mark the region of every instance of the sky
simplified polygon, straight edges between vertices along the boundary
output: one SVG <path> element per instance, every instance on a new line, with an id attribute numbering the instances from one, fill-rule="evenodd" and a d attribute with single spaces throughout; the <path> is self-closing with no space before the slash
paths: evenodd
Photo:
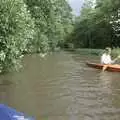
<path id="1" fill-rule="evenodd" d="M 84 0 L 68 0 L 69 3 L 73 10 L 73 12 L 77 17 L 80 13 L 80 10 L 83 4 Z"/>

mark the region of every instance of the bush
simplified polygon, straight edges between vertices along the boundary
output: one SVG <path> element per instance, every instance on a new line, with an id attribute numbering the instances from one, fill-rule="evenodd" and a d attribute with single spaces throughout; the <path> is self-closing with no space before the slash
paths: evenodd
<path id="1" fill-rule="evenodd" d="M 14 68 L 17 69 L 19 66 L 20 68 L 20 61 L 23 56 L 22 54 L 26 47 L 30 39 L 33 39 L 34 29 L 34 23 L 28 11 L 27 10 L 26 6 L 23 1 L 24 0 L 1 0 L 0 3 L 0 72 L 8 71 Z"/>

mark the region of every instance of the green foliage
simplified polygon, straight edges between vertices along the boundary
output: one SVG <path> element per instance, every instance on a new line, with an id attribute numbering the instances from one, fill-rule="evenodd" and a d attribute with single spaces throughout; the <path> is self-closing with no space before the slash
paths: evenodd
<path id="1" fill-rule="evenodd" d="M 30 15 L 26 8 L 26 6 L 22 0 L 1 0 L 0 3 L 0 70 L 1 72 L 10 70 L 11 69 L 15 68 L 17 69 L 20 62 L 20 60 L 22 56 L 22 52 L 25 50 L 26 46 L 26 45 L 31 38 L 32 40 L 32 38 L 34 31 L 33 32 L 34 23 L 31 19 Z"/>
<path id="2" fill-rule="evenodd" d="M 96 48 L 103 48 L 107 46 L 111 46 L 111 47 L 115 46 L 120 46 L 120 8 L 120 1 L 118 0 L 96 0 L 96 3 L 91 0 L 86 0 L 86 1 L 81 12 L 81 15 L 76 18 L 76 23 L 75 28 L 72 34 L 71 35 L 71 40 L 75 45 L 77 47 Z"/>
<path id="3" fill-rule="evenodd" d="M 34 36 L 34 40 L 33 40 L 30 48 L 36 48 L 32 50 L 35 52 L 47 52 L 50 50 L 54 50 L 59 44 L 63 44 L 66 36 L 71 32 L 70 29 L 72 30 L 72 18 L 71 9 L 66 0 L 43 0 L 27 0 L 25 1 L 28 6 L 29 11 L 30 9 L 31 14 L 35 21 L 35 27 L 36 35 Z"/>
<path id="4" fill-rule="evenodd" d="M 112 51 L 112 55 L 115 56 L 115 57 L 120 55 L 120 48 L 118 46 L 116 49 L 115 47 Z"/>
<path id="5" fill-rule="evenodd" d="M 66 1 L 67 0 L 0 0 L 0 72 L 8 71 L 12 69 L 18 69 L 20 66 L 20 61 L 23 56 L 23 53 L 39 52 L 44 53 L 54 49 L 62 44 L 64 44 L 65 40 L 72 30 L 73 27 L 72 22 L 72 18 L 71 9 L 69 5 Z"/>

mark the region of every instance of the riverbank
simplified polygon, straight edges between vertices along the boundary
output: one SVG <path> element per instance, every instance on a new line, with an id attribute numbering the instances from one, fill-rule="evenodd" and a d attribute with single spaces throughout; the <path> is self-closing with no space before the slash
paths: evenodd
<path id="1" fill-rule="evenodd" d="M 94 49 L 82 48 L 79 48 L 75 49 L 65 49 L 65 51 L 68 51 L 73 52 L 79 54 L 79 53 L 85 55 L 90 54 L 99 56 L 99 55 L 103 53 L 103 50 L 101 49 Z"/>
<path id="2" fill-rule="evenodd" d="M 103 53 L 103 50 L 101 49 L 76 49 L 75 51 L 76 53 L 85 54 L 85 55 L 88 54 L 97 55 L 98 56 Z"/>
<path id="3" fill-rule="evenodd" d="M 78 54 L 88 55 L 89 54 L 99 56 L 104 52 L 104 49 L 96 49 L 82 48 L 79 48 L 75 49 L 66 49 L 66 51 L 70 51 Z M 116 48 L 112 49 L 112 56 L 116 56 L 120 55 L 120 48 Z"/>

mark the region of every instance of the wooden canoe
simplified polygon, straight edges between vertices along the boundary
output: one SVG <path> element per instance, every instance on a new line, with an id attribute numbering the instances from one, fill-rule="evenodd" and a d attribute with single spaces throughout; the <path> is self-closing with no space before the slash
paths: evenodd
<path id="1" fill-rule="evenodd" d="M 114 65 L 108 65 L 107 69 L 105 70 L 115 72 L 120 72 L 120 65 L 116 64 L 112 64 Z M 102 69 L 104 65 L 102 64 L 93 63 L 89 62 L 86 62 L 86 64 L 90 67 L 98 69 Z"/>

